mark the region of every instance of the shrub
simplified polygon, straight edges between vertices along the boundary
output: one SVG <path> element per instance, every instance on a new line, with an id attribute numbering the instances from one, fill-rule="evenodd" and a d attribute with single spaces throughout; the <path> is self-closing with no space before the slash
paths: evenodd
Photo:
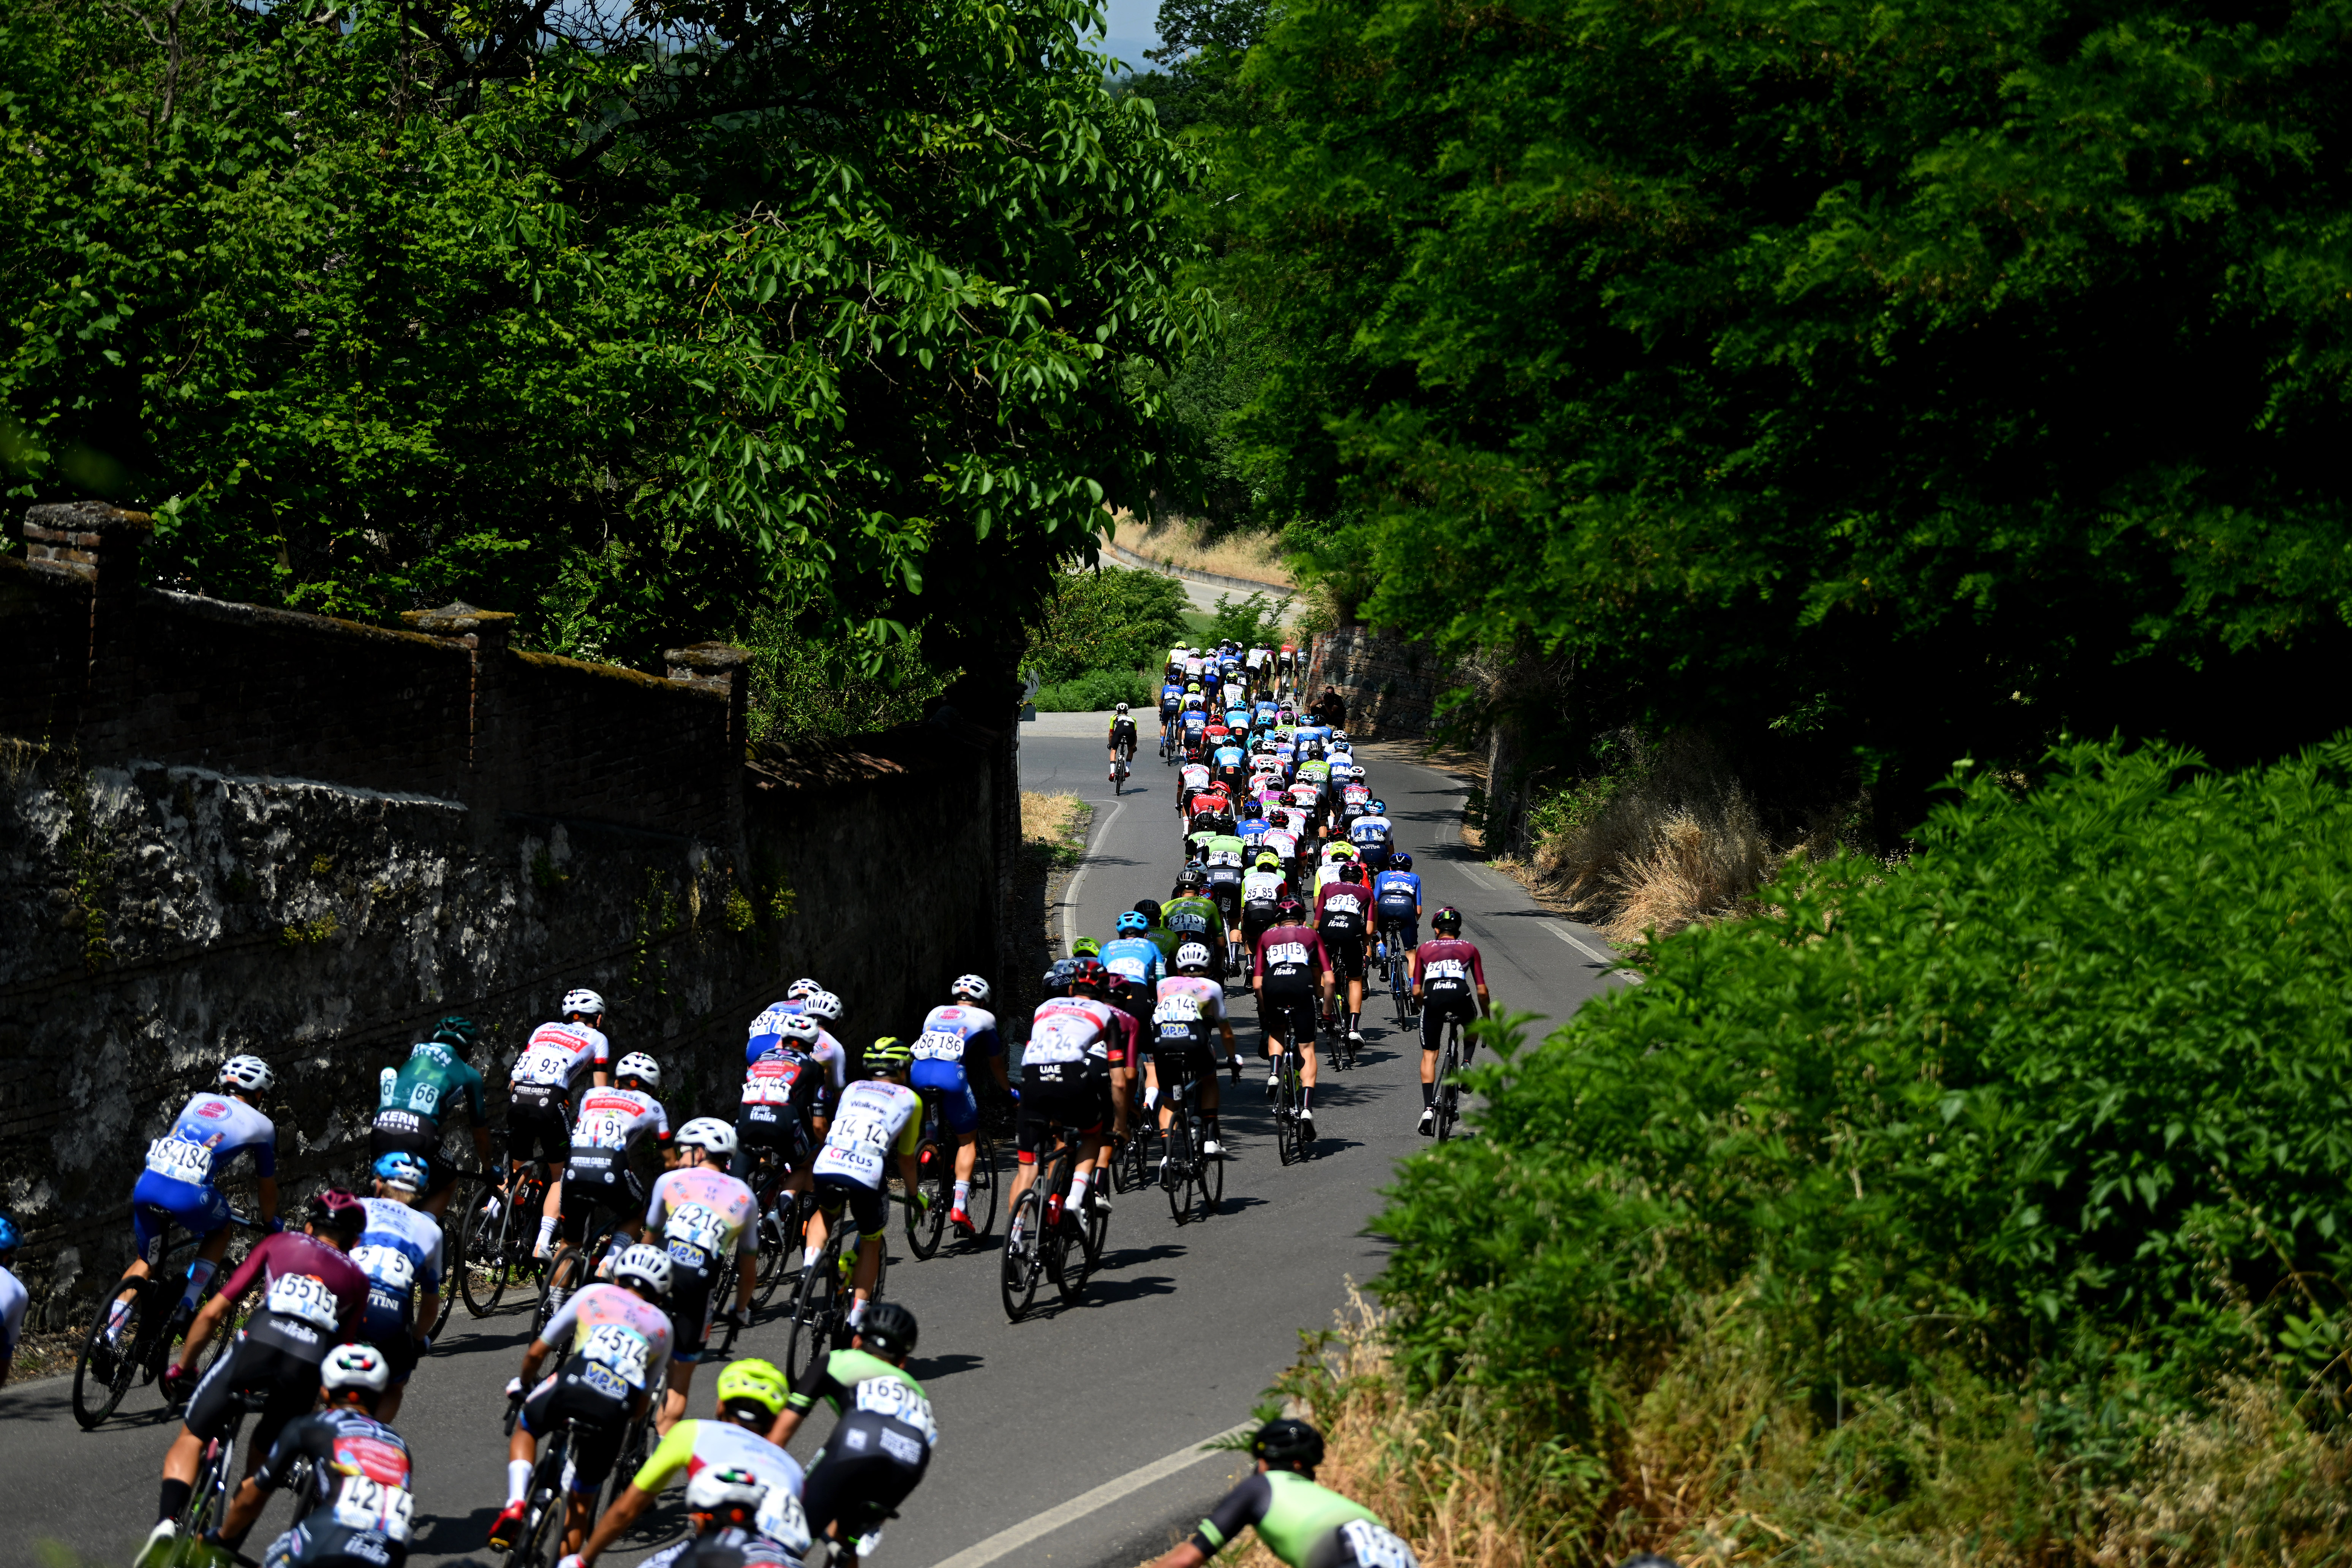
<path id="1" fill-rule="evenodd" d="M 1149 709 L 1156 715 L 1158 683 L 1145 674 L 1130 669 L 1089 669 L 1071 679 L 1041 687 L 1034 701 L 1039 711 L 1099 711 L 1112 708 L 1121 700 L 1139 710 Z"/>
<path id="2" fill-rule="evenodd" d="M 1026 666 L 1048 684 L 1068 681 L 1091 670 L 1162 668 L 1169 648 L 1188 640 L 1183 613 L 1188 603 L 1181 583 L 1157 574 L 1107 566 L 1098 570 L 1059 574 L 1038 621 L 1032 626 Z"/>

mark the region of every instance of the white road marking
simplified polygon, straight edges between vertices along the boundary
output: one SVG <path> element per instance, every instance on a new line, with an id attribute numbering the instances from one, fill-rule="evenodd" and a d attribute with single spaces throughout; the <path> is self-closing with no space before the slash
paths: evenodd
<path id="1" fill-rule="evenodd" d="M 1063 910 L 1064 948 L 1066 955 L 1076 939 L 1076 916 L 1078 891 L 1093 862 L 1090 853 L 1084 858 L 1065 890 Z M 1088 843 L 1098 842 L 1125 804 L 1123 797 L 1112 805 L 1090 837 Z"/>
<path id="2" fill-rule="evenodd" d="M 937 1563 L 933 1568 L 982 1568 L 1046 1535 L 1143 1488 L 1206 1459 L 1233 1452 L 1229 1450 L 1205 1448 L 1205 1445 L 1254 1430 L 1246 1422 L 1185 1447 L 1113 1479 Z"/>

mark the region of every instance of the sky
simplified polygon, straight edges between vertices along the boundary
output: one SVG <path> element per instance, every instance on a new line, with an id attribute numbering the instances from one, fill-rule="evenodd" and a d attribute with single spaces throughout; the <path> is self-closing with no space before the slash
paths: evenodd
<path id="1" fill-rule="evenodd" d="M 1157 46 L 1156 22 L 1159 0 L 1103 0 L 1107 19 L 1107 50 L 1137 70 L 1150 68 L 1151 63 L 1142 58 L 1142 50 Z"/>

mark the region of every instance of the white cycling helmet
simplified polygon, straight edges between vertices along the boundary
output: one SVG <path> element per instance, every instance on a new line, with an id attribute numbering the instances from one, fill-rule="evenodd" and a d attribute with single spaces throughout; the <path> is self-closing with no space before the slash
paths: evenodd
<path id="1" fill-rule="evenodd" d="M 1207 946 L 1199 942 L 1186 942 L 1179 946 L 1174 955 L 1174 966 L 1181 972 L 1197 969 L 1205 973 L 1212 961 Z"/>
<path id="2" fill-rule="evenodd" d="M 597 992 L 579 987 L 565 994 L 560 1005 L 560 1013 L 567 1018 L 579 1014 L 601 1016 L 606 1011 L 604 1001 Z"/>
<path id="3" fill-rule="evenodd" d="M 787 1001 L 801 1001 L 823 990 L 821 984 L 812 978 L 803 977 L 793 982 L 787 991 Z"/>
<path id="4" fill-rule="evenodd" d="M 836 994 L 826 991 L 819 991 L 808 996 L 803 1003 L 804 1015 L 826 1023 L 837 1023 L 842 1016 L 844 1009 L 843 1003 Z"/>
<path id="5" fill-rule="evenodd" d="M 950 994 L 952 998 L 977 1005 L 986 1005 L 992 994 L 990 985 L 985 979 L 974 973 L 967 973 L 958 977 L 950 985 Z"/>
<path id="6" fill-rule="evenodd" d="M 813 1050 L 822 1043 L 824 1030 L 813 1018 L 798 1014 L 787 1016 L 779 1020 L 774 1032 L 780 1037 L 805 1049 Z"/>
<path id="7" fill-rule="evenodd" d="M 248 1092 L 267 1091 L 274 1082 L 274 1074 L 266 1060 L 249 1054 L 240 1054 L 230 1058 L 222 1065 L 216 1081 L 220 1087 Z"/>
<path id="8" fill-rule="evenodd" d="M 676 1134 L 674 1142 L 678 1146 L 701 1148 L 709 1155 L 729 1160 L 736 1153 L 739 1145 L 736 1132 L 729 1122 L 713 1117 L 698 1117 L 686 1123 Z"/>
<path id="9" fill-rule="evenodd" d="M 372 1344 L 355 1342 L 341 1344 L 329 1352 L 320 1363 L 320 1385 L 331 1394 L 358 1387 L 381 1394 L 390 1384 L 390 1365 L 383 1353 Z"/>
<path id="10" fill-rule="evenodd" d="M 623 1057 L 614 1068 L 614 1079 L 615 1083 L 625 1079 L 635 1078 L 649 1087 L 658 1089 L 661 1083 L 661 1074 L 657 1064 L 650 1056 L 641 1052 L 632 1052 Z"/>
<path id="11" fill-rule="evenodd" d="M 671 1260 L 667 1253 L 660 1248 L 646 1243 L 636 1243 L 624 1250 L 613 1266 L 613 1278 L 616 1283 L 639 1289 L 660 1300 L 667 1300 L 670 1292 L 674 1277 Z"/>

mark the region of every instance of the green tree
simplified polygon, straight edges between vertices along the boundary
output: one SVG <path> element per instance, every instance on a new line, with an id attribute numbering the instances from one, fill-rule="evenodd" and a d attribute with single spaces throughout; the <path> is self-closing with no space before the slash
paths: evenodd
<path id="1" fill-rule="evenodd" d="M 1911 797 L 1963 753 L 2030 762 L 2056 731 L 2176 733 L 2226 757 L 2268 752 L 2344 722 L 2352 563 L 2346 466 L 2352 288 L 2343 81 L 2352 43 L 2334 0 L 2262 8 L 2039 0 L 2024 6 L 1814 7 L 1782 1 L 1668 14 L 1621 0 L 1514 0 L 1477 8 L 1411 0 L 1299 0 L 1279 8 L 1238 78 L 1247 106 L 1215 134 L 1197 209 L 1239 308 L 1283 343 L 1241 426 L 1269 508 L 1349 536 L 1326 557 L 1369 565 L 1362 615 L 1446 643 L 1554 658 L 1586 730 L 1633 721 L 1706 721 L 1754 737 L 1804 731 L 1822 752 L 1885 761 Z"/>
<path id="2" fill-rule="evenodd" d="M 1091 551 L 1105 499 L 1143 492 L 1154 406 L 1128 365 L 1173 344 L 1192 315 L 1169 285 L 1177 246 L 1163 211 L 1184 163 L 1141 104 L 1111 100 L 1079 40 L 1095 16 L 1081 0 L 958 1 L 910 10 L 864 0 L 617 5 L 356 0 L 325 25 L 300 8 L 201 0 L 103 7 L 37 0 L 0 18 L 8 225 L 0 253 L 0 396 L 19 498 L 97 490 L 159 514 L 159 570 L 223 595 L 371 616 L 454 595 L 541 613 L 536 637 L 592 636 L 608 657 L 642 658 L 667 637 L 740 628 L 761 601 L 889 636 L 919 624 L 932 666 L 1002 679 L 1013 664 L 1019 610 L 1045 591 L 1055 561 Z"/>
<path id="3" fill-rule="evenodd" d="M 1106 566 L 1094 571 L 1066 574 L 1055 578 L 1030 636 L 1028 667 L 1045 683 L 1064 682 L 1090 670 L 1159 671 L 1170 649 L 1187 640 L 1187 627 L 1182 616 L 1188 602 L 1180 581 L 1152 573 Z"/>

